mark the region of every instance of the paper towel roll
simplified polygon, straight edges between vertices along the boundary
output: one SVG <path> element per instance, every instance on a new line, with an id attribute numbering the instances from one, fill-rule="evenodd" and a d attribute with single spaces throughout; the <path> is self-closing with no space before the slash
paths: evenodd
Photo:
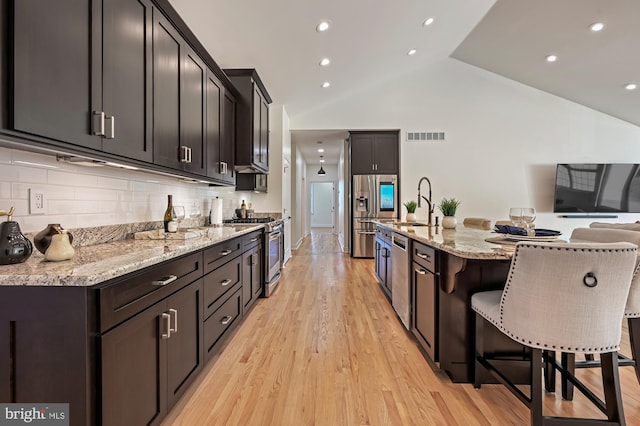
<path id="1" fill-rule="evenodd" d="M 211 225 L 223 225 L 223 200 L 219 198 L 211 199 Z"/>

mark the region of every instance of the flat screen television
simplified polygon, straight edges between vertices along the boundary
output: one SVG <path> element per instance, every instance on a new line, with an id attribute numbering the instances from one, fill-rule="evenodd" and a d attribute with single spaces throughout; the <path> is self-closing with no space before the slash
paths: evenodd
<path id="1" fill-rule="evenodd" d="M 558 164 L 556 172 L 554 207 L 554 212 L 573 213 L 640 213 L 640 164 L 617 163 L 615 164 Z"/>

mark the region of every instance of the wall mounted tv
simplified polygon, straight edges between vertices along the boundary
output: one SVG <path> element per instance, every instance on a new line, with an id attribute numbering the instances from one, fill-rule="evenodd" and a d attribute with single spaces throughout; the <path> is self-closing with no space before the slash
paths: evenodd
<path id="1" fill-rule="evenodd" d="M 640 213 L 640 164 L 558 164 L 556 172 L 554 212 L 571 213 Z"/>

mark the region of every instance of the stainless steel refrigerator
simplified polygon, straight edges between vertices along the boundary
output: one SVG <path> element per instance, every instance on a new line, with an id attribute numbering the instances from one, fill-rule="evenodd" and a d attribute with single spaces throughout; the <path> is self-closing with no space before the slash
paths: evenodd
<path id="1" fill-rule="evenodd" d="M 371 221 L 378 219 L 397 219 L 399 210 L 398 203 L 398 194 L 399 188 L 397 175 L 353 175 L 352 180 L 352 198 L 351 215 L 352 237 L 352 257 L 374 258 L 375 225 Z"/>

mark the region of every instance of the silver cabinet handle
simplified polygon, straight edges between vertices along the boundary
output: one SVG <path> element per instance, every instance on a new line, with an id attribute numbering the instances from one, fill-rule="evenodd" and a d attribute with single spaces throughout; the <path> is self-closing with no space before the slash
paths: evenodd
<path id="1" fill-rule="evenodd" d="M 175 309 L 169 309 L 169 315 L 173 314 L 174 318 L 174 324 L 173 328 L 170 328 L 169 331 L 175 333 L 177 333 L 178 329 L 178 311 Z"/>
<path id="2" fill-rule="evenodd" d="M 257 260 L 257 256 L 256 256 L 253 254 L 251 254 L 250 257 L 250 264 L 252 265 L 256 265 L 258 264 Z"/>
<path id="3" fill-rule="evenodd" d="M 228 285 L 233 281 L 230 279 L 226 279 L 220 282 L 221 286 L 223 286 L 223 287 Z"/>
<path id="4" fill-rule="evenodd" d="M 113 116 L 108 116 L 106 117 L 105 118 L 106 125 L 105 138 L 108 139 L 114 139 L 115 137 L 115 117 Z"/>
<path id="5" fill-rule="evenodd" d="M 220 252 L 221 257 L 222 256 L 225 256 L 231 253 L 233 251 L 231 250 L 226 250 L 222 252 Z"/>
<path id="6" fill-rule="evenodd" d="M 188 163 L 192 163 L 192 149 L 190 148 L 188 148 Z"/>
<path id="7" fill-rule="evenodd" d="M 170 275 L 166 277 L 164 277 L 159 280 L 152 281 L 152 284 L 155 285 L 160 286 L 164 286 L 176 280 L 177 280 L 178 277 L 174 275 Z"/>
<path id="8" fill-rule="evenodd" d="M 93 111 L 92 118 L 92 131 L 93 135 L 100 136 L 104 136 L 105 130 L 105 116 L 104 112 L 100 111 Z"/>
<path id="9" fill-rule="evenodd" d="M 228 164 L 225 162 L 220 162 L 220 173 L 226 175 L 228 171 Z"/>
<path id="10" fill-rule="evenodd" d="M 232 316 L 226 316 L 222 318 L 221 323 L 223 325 L 227 325 L 233 318 Z"/>
<path id="11" fill-rule="evenodd" d="M 417 269 L 416 267 L 415 272 L 421 275 L 426 275 L 427 273 L 428 272 L 423 269 Z"/>
<path id="12" fill-rule="evenodd" d="M 166 313 L 162 313 L 161 316 L 164 321 L 165 329 L 167 330 L 166 333 L 162 333 L 161 336 L 162 339 L 169 339 L 171 335 L 171 328 L 170 321 L 171 317 L 170 315 Z"/>
<path id="13" fill-rule="evenodd" d="M 259 238 L 257 237 L 255 238 L 253 238 L 248 241 L 250 242 L 255 242 L 259 240 Z"/>
<path id="14" fill-rule="evenodd" d="M 189 148 L 186 146 L 182 146 L 180 147 L 181 151 L 181 155 L 180 162 L 185 163 L 189 163 Z"/>
<path id="15" fill-rule="evenodd" d="M 427 260 L 428 260 L 432 257 L 430 255 L 421 253 L 419 252 L 417 252 L 416 255 L 421 258 Z"/>

